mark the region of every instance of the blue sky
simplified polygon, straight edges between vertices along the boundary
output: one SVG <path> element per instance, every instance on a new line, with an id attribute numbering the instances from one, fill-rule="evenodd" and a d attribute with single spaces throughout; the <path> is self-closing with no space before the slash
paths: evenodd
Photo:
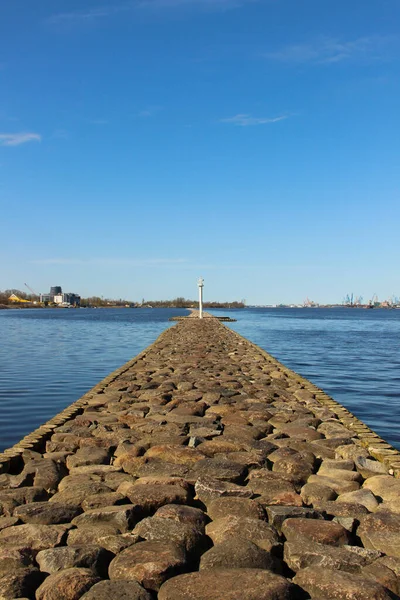
<path id="1" fill-rule="evenodd" d="M 77 293 L 138 300 L 148 298 L 196 297 L 198 275 L 205 278 L 205 299 L 231 300 L 245 298 L 250 303 L 302 302 L 306 296 L 320 302 L 339 301 L 348 293 L 384 297 L 400 294 L 399 246 L 400 5 L 398 0 L 104 0 L 40 0 L 15 0 L 0 4 L 0 289 L 29 285 L 42 293 L 54 284 Z"/>

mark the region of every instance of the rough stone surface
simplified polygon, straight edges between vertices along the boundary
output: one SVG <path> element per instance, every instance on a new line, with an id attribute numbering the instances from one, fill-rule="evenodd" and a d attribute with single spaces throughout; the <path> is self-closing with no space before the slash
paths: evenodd
<path id="1" fill-rule="evenodd" d="M 96 583 L 100 580 L 90 569 L 73 568 L 69 568 L 53 574 L 46 578 L 42 585 L 37 589 L 36 596 L 37 600 L 67 600 L 77 600 Z"/>
<path id="2" fill-rule="evenodd" d="M 191 573 L 172 578 L 161 587 L 158 597 L 159 600 L 239 600 L 289 600 L 291 596 L 291 585 L 287 580 L 266 570 L 252 569 L 212 569 L 210 570 L 203 570 L 197 573 Z"/>
<path id="3" fill-rule="evenodd" d="M 282 526 L 282 533 L 289 542 L 299 542 L 303 539 L 304 543 L 307 544 L 309 540 L 322 544 L 326 544 L 334 546 L 346 545 L 349 541 L 348 532 L 342 526 L 337 523 L 322 520 L 297 518 L 293 519 L 290 518 L 285 520 Z"/>
<path id="4" fill-rule="evenodd" d="M 250 541 L 238 536 L 231 536 L 224 541 L 216 545 L 202 555 L 200 562 L 200 569 L 225 568 L 252 568 L 274 570 L 276 563 L 271 554 Z"/>
<path id="5" fill-rule="evenodd" d="M 320 600 L 390 600 L 390 597 L 383 586 L 370 580 L 371 579 L 356 574 L 352 574 L 320 567 L 311 567 L 301 571 L 294 577 L 294 582 L 309 593 L 313 599 Z"/>
<path id="6" fill-rule="evenodd" d="M 80 598 L 83 600 L 152 600 L 151 596 L 144 588 L 134 581 L 102 581 L 97 583 L 87 592 Z"/>
<path id="7" fill-rule="evenodd" d="M 400 558 L 400 515 L 388 512 L 382 512 L 369 515 L 362 519 L 357 531 L 357 533 L 361 539 L 364 546 L 367 548 L 373 549 L 395 557 Z"/>
<path id="8" fill-rule="evenodd" d="M 102 577 L 107 577 L 108 566 L 115 555 L 99 546 L 92 545 L 88 545 L 83 547 L 75 547 L 67 546 L 49 549 L 41 551 L 37 554 L 36 559 L 41 571 L 50 574 L 69 568 L 78 567 L 91 569 L 97 574 Z"/>
<path id="9" fill-rule="evenodd" d="M 163 582 L 168 578 L 180 573 L 183 569 L 186 563 L 186 554 L 182 547 L 175 544 L 149 541 L 145 541 L 134 545 L 121 552 L 111 563 L 109 569 L 109 576 L 111 580 L 134 580 L 141 584 L 146 589 L 157 591 Z"/>
<path id="10" fill-rule="evenodd" d="M 217 519 L 206 526 L 206 533 L 212 540 L 214 544 L 218 544 L 233 536 L 240 536 L 251 541 L 261 548 L 269 552 L 279 546 L 279 539 L 277 534 L 273 527 L 262 521 L 246 517 L 228 517 Z"/>

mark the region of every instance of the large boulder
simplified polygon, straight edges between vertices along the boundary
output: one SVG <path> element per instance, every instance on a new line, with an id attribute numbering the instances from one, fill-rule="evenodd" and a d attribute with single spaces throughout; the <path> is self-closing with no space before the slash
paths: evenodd
<path id="1" fill-rule="evenodd" d="M 222 518 L 227 516 L 246 517 L 255 519 L 266 520 L 266 515 L 262 506 L 255 500 L 245 498 L 233 497 L 221 497 L 211 502 L 207 508 L 207 513 L 211 519 L 216 520 L 214 519 Z"/>
<path id="2" fill-rule="evenodd" d="M 96 583 L 93 587 L 81 597 L 81 600 L 108 600 L 112 599 L 119 600 L 152 600 L 150 594 L 140 585 L 135 581 L 128 581 L 109 580 Z"/>
<path id="3" fill-rule="evenodd" d="M 29 523 L 46 525 L 67 523 L 69 522 L 82 512 L 82 510 L 79 506 L 75 506 L 71 504 L 66 504 L 43 502 L 34 502 L 27 504 L 18 506 L 14 511 L 14 516 L 15 516 L 25 523 Z"/>
<path id="4" fill-rule="evenodd" d="M 138 523 L 133 531 L 133 533 L 148 541 L 167 543 L 171 542 L 180 545 L 185 548 L 186 552 L 193 556 L 202 552 L 206 546 L 206 539 L 204 533 L 204 525 L 199 528 L 195 523 L 181 522 L 171 519 L 162 518 L 154 516 L 144 519 Z"/>
<path id="5" fill-rule="evenodd" d="M 341 546 L 349 543 L 349 539 L 348 532 L 340 525 L 331 521 L 303 518 L 290 518 L 285 520 L 282 526 L 282 533 L 289 542 L 302 542 L 306 545 L 310 540 L 321 544 L 327 544 L 333 546 Z"/>
<path id="6" fill-rule="evenodd" d="M 0 532 L 0 545 L 5 545 L 10 548 L 23 549 L 28 547 L 37 551 L 48 548 L 59 546 L 64 542 L 68 528 L 64 525 L 48 525 L 24 524 L 7 528 Z"/>
<path id="7" fill-rule="evenodd" d="M 233 536 L 239 536 L 251 541 L 258 546 L 268 552 L 280 546 L 279 539 L 276 530 L 265 522 L 260 520 L 246 517 L 234 517 L 228 516 L 226 517 L 217 519 L 206 526 L 206 533 L 212 540 L 214 544 L 218 544 Z"/>
<path id="8" fill-rule="evenodd" d="M 109 576 L 111 580 L 134 580 L 147 589 L 157 591 L 161 585 L 166 579 L 179 573 L 184 569 L 186 562 L 186 555 L 184 549 L 180 546 L 173 543 L 163 542 L 144 541 L 128 548 L 115 557 L 111 563 L 109 569 Z"/>
<path id="9" fill-rule="evenodd" d="M 103 547 L 94 545 L 86 545 L 88 546 L 78 547 L 66 546 L 39 551 L 36 557 L 36 561 L 39 565 L 41 571 L 50 574 L 69 568 L 89 568 L 101 577 L 107 577 L 108 565 L 114 557 L 114 554 L 104 549 Z"/>
<path id="10" fill-rule="evenodd" d="M 267 570 L 253 569 L 213 569 L 181 575 L 170 579 L 162 585 L 158 595 L 158 600 L 239 600 L 285 600 L 289 600 L 291 596 L 291 585 L 286 579 Z"/>
<path id="11" fill-rule="evenodd" d="M 26 566 L 4 573 L 0 577 L 0 598 L 6 600 L 10 600 L 14 598 L 34 597 L 35 591 L 42 582 L 45 575 L 35 568 Z"/>
<path id="12" fill-rule="evenodd" d="M 351 573 L 347 573 L 340 570 L 334 570 L 324 567 L 310 567 L 298 572 L 294 578 L 294 582 L 310 594 L 311 597 L 316 599 L 333 600 L 390 600 L 390 597 L 383 586 L 372 581 L 367 577 Z"/>
<path id="13" fill-rule="evenodd" d="M 285 542 L 284 547 L 284 559 L 290 569 L 296 572 L 307 567 L 323 567 L 329 569 L 336 569 L 354 573 L 360 572 L 361 567 L 365 566 L 376 559 L 380 555 L 375 553 L 358 547 L 346 546 L 337 547 L 310 541 L 305 542 L 300 539 L 295 541 Z"/>
<path id="14" fill-rule="evenodd" d="M 36 600 L 66 600 L 77 600 L 95 584 L 100 580 L 91 570 L 80 568 L 70 568 L 55 573 L 46 578 L 42 584 L 38 589 L 36 593 Z"/>
<path id="15" fill-rule="evenodd" d="M 400 514 L 382 511 L 377 513 L 371 514 L 362 519 L 358 528 L 357 533 L 361 539 L 363 544 L 367 548 L 374 549 L 389 555 L 400 558 Z"/>
<path id="16" fill-rule="evenodd" d="M 250 568 L 274 570 L 275 562 L 271 554 L 250 541 L 238 536 L 233 536 L 228 538 L 224 541 L 216 545 L 202 555 L 200 562 L 200 569 L 225 568 Z"/>

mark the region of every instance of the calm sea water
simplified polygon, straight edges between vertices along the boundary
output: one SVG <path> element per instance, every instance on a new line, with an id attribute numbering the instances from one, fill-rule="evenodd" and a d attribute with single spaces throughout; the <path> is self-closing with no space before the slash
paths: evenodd
<path id="1" fill-rule="evenodd" d="M 109 373 L 123 364 L 154 341 L 161 332 L 171 325 L 167 320 L 171 315 L 188 314 L 185 310 L 163 309 L 85 309 L 78 310 L 35 309 L 31 310 L 0 310 L 0 450 L 10 446 L 74 401 Z M 236 311 L 210 311 L 216 314 L 229 314 L 239 320 L 228 325 L 266 350 L 286 365 L 314 382 L 373 428 L 386 439 L 400 449 L 400 311 L 349 309 L 247 309 Z"/>

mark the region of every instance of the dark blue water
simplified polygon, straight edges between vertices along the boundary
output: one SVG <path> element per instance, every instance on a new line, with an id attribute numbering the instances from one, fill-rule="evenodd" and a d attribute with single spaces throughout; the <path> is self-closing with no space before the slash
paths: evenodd
<path id="1" fill-rule="evenodd" d="M 16 443 L 25 435 L 42 424 L 78 398 L 111 372 L 122 365 L 144 349 L 157 338 L 160 333 L 173 324 L 167 321 L 170 316 L 187 314 L 187 310 L 169 309 L 19 309 L 13 310 L 0 310 L 0 451 Z"/>
<path id="2" fill-rule="evenodd" d="M 248 309 L 229 312 L 230 316 L 238 319 L 237 323 L 232 323 L 232 328 L 264 349 L 287 366 L 310 380 L 351 411 L 391 444 L 400 449 L 400 310 L 370 309 Z M 223 314 L 227 311 L 209 311 L 215 314 Z"/>
<path id="3" fill-rule="evenodd" d="M 171 315 L 188 314 L 185 310 L 163 309 L 85 309 L 78 310 L 39 309 L 35 310 L 0 310 L 0 450 L 10 446 L 75 400 L 113 370 L 119 367 L 154 341 L 166 327 L 173 325 L 167 321 Z M 229 314 L 239 320 L 228 325 L 266 350 L 289 367 L 312 381 L 349 409 L 391 443 L 400 449 L 400 310 L 338 309 L 247 309 L 236 311 L 209 311 L 218 314 Z"/>

